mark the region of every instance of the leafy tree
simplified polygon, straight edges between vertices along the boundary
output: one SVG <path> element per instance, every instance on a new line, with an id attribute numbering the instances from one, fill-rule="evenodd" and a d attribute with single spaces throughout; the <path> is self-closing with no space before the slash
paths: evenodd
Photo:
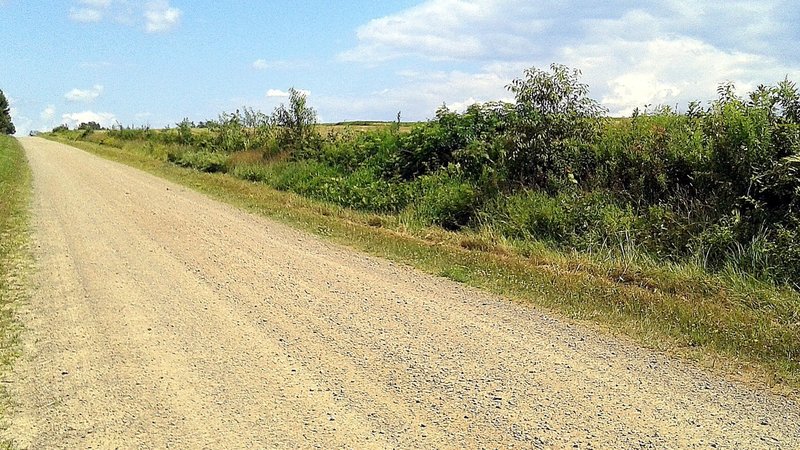
<path id="1" fill-rule="evenodd" d="M 16 131 L 15 127 L 11 120 L 10 111 L 10 106 L 2 90 L 0 90 L 0 134 L 8 134 L 6 135 L 14 134 Z"/>
<path id="2" fill-rule="evenodd" d="M 513 81 L 507 88 L 515 95 L 516 103 L 510 135 L 513 142 L 513 149 L 508 156 L 509 172 L 512 179 L 525 185 L 531 185 L 549 189 L 555 188 L 570 178 L 573 162 L 595 141 L 600 129 L 600 118 L 605 110 L 594 100 L 587 97 L 589 89 L 587 85 L 579 82 L 580 71 L 552 63 L 550 72 L 533 67 L 525 71 L 525 77 Z"/>
<path id="3" fill-rule="evenodd" d="M 294 152 L 300 151 L 305 152 L 319 146 L 319 137 L 315 129 L 317 122 L 317 112 L 307 104 L 307 99 L 305 94 L 291 87 L 289 91 L 290 97 L 288 107 L 282 104 L 276 108 L 273 114 L 274 121 L 280 128 L 278 139 L 279 145 Z"/>

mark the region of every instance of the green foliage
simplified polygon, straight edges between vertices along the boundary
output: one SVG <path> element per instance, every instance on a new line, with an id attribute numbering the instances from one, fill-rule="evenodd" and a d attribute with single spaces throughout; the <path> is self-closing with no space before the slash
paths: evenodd
<path id="1" fill-rule="evenodd" d="M 535 68 L 526 70 L 524 78 L 514 80 L 508 87 L 515 96 L 516 102 L 514 112 L 510 119 L 510 138 L 513 144 L 508 155 L 508 169 L 510 180 L 526 185 L 553 190 L 572 182 L 570 178 L 582 152 L 586 151 L 594 141 L 600 129 L 600 116 L 604 111 L 595 100 L 588 98 L 588 86 L 577 81 L 581 72 L 553 63 L 549 72 Z"/>
<path id="2" fill-rule="evenodd" d="M 770 241 L 765 252 L 770 263 L 765 266 L 772 272 L 764 275 L 771 276 L 775 279 L 789 281 L 795 288 L 800 289 L 800 219 L 795 218 L 794 223 L 786 225 L 781 224 L 777 226 L 774 232 L 774 236 Z M 758 270 L 764 267 L 757 267 Z"/>
<path id="3" fill-rule="evenodd" d="M 180 166 L 195 169 L 204 172 L 214 173 L 215 172 L 226 172 L 228 164 L 228 156 L 219 152 L 197 151 L 191 149 L 181 148 L 180 150 L 169 152 L 167 156 L 168 161 Z"/>
<path id="4" fill-rule="evenodd" d="M 28 273 L 33 264 L 33 256 L 30 251 L 30 236 L 29 211 L 31 207 L 31 173 L 23 148 L 15 138 L 0 134 L 0 371 L 5 375 L 9 373 L 15 359 L 20 353 L 22 349 L 19 339 L 21 328 L 17 306 L 26 303 L 29 288 Z M 0 388 L 0 419 L 7 424 L 11 402 L 7 388 Z M 12 448 L 10 443 L 0 443 L 0 447 Z"/>
<path id="5" fill-rule="evenodd" d="M 290 96 L 288 107 L 282 104 L 275 109 L 273 116 L 275 122 L 279 128 L 277 139 L 280 147 L 296 154 L 312 153 L 319 148 L 319 137 L 316 131 L 317 116 L 315 110 L 307 104 L 307 99 L 305 94 L 291 87 L 289 91 Z"/>
<path id="6" fill-rule="evenodd" d="M 484 166 L 503 162 L 506 153 L 501 145 L 496 145 L 496 141 L 502 140 L 508 126 L 509 118 L 513 113 L 512 105 L 501 102 L 471 105 L 464 114 L 454 112 L 443 106 L 438 109 L 434 120 L 413 128 L 410 134 L 399 140 L 394 172 L 398 176 L 406 180 L 435 172 L 451 163 L 460 164 L 463 174 L 472 178 L 478 178 L 481 174 Z"/>
<path id="7" fill-rule="evenodd" d="M 635 111 L 630 119 L 601 118 L 603 111 L 588 95 L 588 87 L 579 81 L 579 72 L 554 63 L 549 71 L 531 68 L 507 87 L 515 96 L 515 103 L 494 102 L 473 105 L 459 113 L 440 106 L 433 119 L 404 130 L 399 120 L 390 126 L 365 131 L 354 129 L 354 124 L 319 135 L 315 112 L 301 92 L 292 89 L 288 104 L 277 107 L 271 116 L 246 108 L 204 123 L 201 131 L 185 118 L 174 130 L 125 129 L 121 127 L 82 138 L 117 147 L 130 140 L 146 142 L 149 153 L 163 155 L 176 164 L 204 171 L 230 171 L 234 176 L 351 208 L 375 213 L 400 213 L 423 224 L 454 230 L 468 227 L 518 241 L 546 243 L 550 247 L 588 252 L 637 253 L 663 261 L 692 261 L 714 271 L 737 270 L 771 281 L 796 285 L 800 279 L 800 223 L 800 95 L 794 83 L 785 80 L 773 86 L 762 86 L 741 98 L 730 83 L 719 87 L 718 98 L 705 107 L 695 101 L 684 114 L 663 106 Z"/>
<path id="8" fill-rule="evenodd" d="M 449 230 L 458 230 L 468 225 L 475 214 L 478 207 L 478 194 L 474 186 L 468 182 L 460 178 L 458 174 L 447 170 L 442 170 L 437 173 L 421 177 L 415 182 L 419 195 L 414 207 L 414 216 L 423 223 L 438 225 Z"/>
<path id="9" fill-rule="evenodd" d="M 100 130 L 103 128 L 102 127 L 99 123 L 92 121 L 88 122 L 84 122 L 80 123 L 78 127 L 76 128 L 77 130 L 92 131 Z"/>
<path id="10" fill-rule="evenodd" d="M 525 189 L 506 197 L 496 197 L 480 215 L 483 227 L 492 229 L 507 237 L 522 240 L 543 241 L 555 246 L 576 248 L 585 251 L 590 251 L 601 248 L 618 248 L 631 242 L 635 228 L 636 216 L 632 208 L 624 205 L 610 194 L 600 191 L 582 193 L 566 192 L 553 196 L 540 190 Z"/>
<path id="11" fill-rule="evenodd" d="M 10 107 L 9 103 L 2 90 L 0 90 L 0 134 L 11 135 L 15 133 L 16 129 L 12 121 L 10 113 Z"/>

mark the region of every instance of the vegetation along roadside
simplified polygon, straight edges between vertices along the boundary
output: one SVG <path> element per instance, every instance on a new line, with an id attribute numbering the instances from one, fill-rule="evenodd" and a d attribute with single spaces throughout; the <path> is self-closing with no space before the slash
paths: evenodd
<path id="1" fill-rule="evenodd" d="M 186 119 L 174 129 L 123 128 L 101 131 L 90 125 L 73 132 L 61 126 L 51 137 L 194 187 L 222 199 L 353 246 L 583 320 L 587 320 L 632 337 L 649 346 L 685 355 L 733 373 L 742 372 L 791 391 L 800 386 L 800 218 L 800 94 L 788 79 L 739 97 L 732 85 L 721 85 L 717 98 L 705 106 L 693 102 L 682 114 L 666 106 L 636 112 L 628 118 L 609 118 L 579 80 L 579 72 L 554 64 L 549 71 L 532 68 L 509 86 L 516 102 L 474 105 L 462 113 L 440 107 L 432 120 L 418 124 L 394 124 L 320 127 L 304 96 L 294 90 L 288 104 L 267 115 L 247 108 L 195 127 Z"/>
<path id="2" fill-rule="evenodd" d="M 10 369 L 13 361 L 19 354 L 19 325 L 14 316 L 17 307 L 26 295 L 25 281 L 30 265 L 30 255 L 28 249 L 28 211 L 31 188 L 31 177 L 23 149 L 14 138 L 0 134 L 0 371 L 4 378 Z M 6 426 L 6 412 L 9 405 L 4 385 L 0 385 L 0 426 Z M 3 441 L 0 448 L 8 448 L 11 444 Z"/>

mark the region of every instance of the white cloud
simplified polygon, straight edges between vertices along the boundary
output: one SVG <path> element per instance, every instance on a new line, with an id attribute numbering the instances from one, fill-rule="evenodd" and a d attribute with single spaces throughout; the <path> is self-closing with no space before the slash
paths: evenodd
<path id="1" fill-rule="evenodd" d="M 283 70 L 307 68 L 311 66 L 310 62 L 303 61 L 281 60 L 274 60 L 270 61 L 263 59 L 257 59 L 252 64 L 253 69 L 264 70 L 270 69 Z"/>
<path id="2" fill-rule="evenodd" d="M 76 127 L 82 123 L 95 122 L 106 128 L 111 127 L 116 121 L 116 116 L 111 113 L 98 113 L 91 111 L 85 111 L 81 112 L 69 113 L 61 115 L 63 123 L 71 127 Z"/>
<path id="3" fill-rule="evenodd" d="M 6 99 L 9 105 L 9 115 L 11 118 L 13 124 L 19 117 L 19 111 L 17 107 L 15 105 L 16 101 L 13 97 L 7 96 Z"/>
<path id="4" fill-rule="evenodd" d="M 74 21 L 84 23 L 96 23 L 108 21 L 121 25 L 132 26 L 142 25 L 145 31 L 149 33 L 167 32 L 175 28 L 179 23 L 183 13 L 179 8 L 171 6 L 168 0 L 74 0 L 74 6 L 69 9 L 69 18 Z"/>
<path id="5" fill-rule="evenodd" d="M 54 105 L 49 105 L 40 113 L 40 117 L 44 122 L 49 122 L 54 118 L 56 110 Z"/>
<path id="6" fill-rule="evenodd" d="M 277 89 L 269 89 L 266 94 L 266 97 L 271 98 L 286 98 L 290 97 L 290 93 L 288 91 L 284 91 Z M 297 91 L 307 97 L 311 97 L 311 92 L 307 90 L 297 89 Z"/>
<path id="7" fill-rule="evenodd" d="M 99 10 L 90 8 L 71 8 L 69 14 L 70 19 L 77 22 L 84 23 L 96 23 L 101 21 L 103 17 L 103 13 Z"/>
<path id="8" fill-rule="evenodd" d="M 104 89 L 102 85 L 94 85 L 92 88 L 83 90 L 75 88 L 68 92 L 64 95 L 65 99 L 71 102 L 82 102 L 87 103 L 92 101 L 99 97 L 102 93 Z"/>
<path id="9" fill-rule="evenodd" d="M 32 129 L 33 121 L 24 115 L 17 106 L 18 100 L 8 95 L 6 98 L 9 104 L 9 113 L 16 130 L 16 135 L 25 135 Z"/>
<path id="10" fill-rule="evenodd" d="M 98 8 L 100 9 L 109 7 L 112 3 L 111 0 L 80 0 L 77 2 L 88 7 Z"/>
<path id="11" fill-rule="evenodd" d="M 146 22 L 145 28 L 148 33 L 154 33 L 170 31 L 178 25 L 182 14 L 180 9 L 170 6 L 169 2 L 165 0 L 155 0 L 147 3 L 144 15 Z"/>
<path id="12" fill-rule="evenodd" d="M 762 83 L 774 83 L 788 75 L 790 79 L 800 78 L 800 58 L 793 48 L 798 37 L 789 2 L 780 0 L 718 2 L 710 0 L 666 0 L 660 3 L 632 5 L 623 0 L 611 0 L 598 5 L 588 3 L 579 8 L 570 2 L 513 0 L 429 0 L 395 14 L 370 21 L 357 29 L 358 45 L 339 55 L 341 60 L 377 65 L 389 60 L 407 61 L 400 84 L 375 94 L 375 102 L 383 101 L 416 114 L 431 110 L 443 101 L 460 108 L 475 100 L 483 101 L 509 98 L 504 86 L 514 78 L 521 77 L 525 68 L 533 66 L 546 69 L 552 61 L 581 69 L 592 96 L 600 101 L 614 114 L 628 114 L 637 106 L 664 104 L 685 108 L 688 101 L 712 99 L 720 82 L 733 81 L 742 93 Z M 420 70 L 421 64 L 447 69 L 439 72 Z M 453 72 L 454 63 L 463 70 Z M 349 108 L 346 101 L 340 107 Z"/>
<path id="13" fill-rule="evenodd" d="M 367 118 L 379 120 L 394 120 L 397 112 L 401 112 L 402 119 L 419 120 L 433 117 L 436 110 L 444 103 L 449 109 L 462 111 L 472 104 L 498 100 L 509 101 L 513 98 L 505 87 L 518 74 L 514 71 L 516 65 L 492 64 L 475 73 L 460 71 L 404 71 L 400 74 L 403 78 L 398 85 L 374 92 L 367 92 L 357 97 L 333 96 L 320 95 L 315 97 L 313 106 L 319 110 L 321 115 L 340 118 L 344 120 L 354 120 Z"/>
<path id="14" fill-rule="evenodd" d="M 643 41 L 629 41 L 621 39 L 602 39 L 598 37 L 597 44 L 586 44 L 562 49 L 560 61 L 570 66 L 580 68 L 585 76 L 584 80 L 590 87 L 595 97 L 614 115 L 628 115 L 637 107 L 661 104 L 685 108 L 690 101 L 697 100 L 703 102 L 716 98 L 716 88 L 721 84 L 732 80 L 742 92 L 755 88 L 758 84 L 777 82 L 788 74 L 794 79 L 800 72 L 800 68 L 787 66 L 767 56 L 737 51 L 724 51 L 700 40 L 683 37 L 659 38 Z"/>
<path id="15" fill-rule="evenodd" d="M 71 20 L 82 23 L 96 23 L 102 21 L 106 11 L 111 6 L 111 0 L 78 0 L 79 7 L 70 8 L 69 15 Z"/>
<path id="16" fill-rule="evenodd" d="M 542 9 L 531 2 L 520 0 L 430 0 L 399 13 L 373 20 L 357 29 L 359 44 L 354 48 L 340 54 L 340 58 L 346 61 L 356 61 L 372 63 L 408 56 L 422 57 L 436 61 L 499 58 L 516 58 L 522 55 L 528 56 L 539 47 L 533 37 L 545 30 L 548 21 L 540 16 Z"/>

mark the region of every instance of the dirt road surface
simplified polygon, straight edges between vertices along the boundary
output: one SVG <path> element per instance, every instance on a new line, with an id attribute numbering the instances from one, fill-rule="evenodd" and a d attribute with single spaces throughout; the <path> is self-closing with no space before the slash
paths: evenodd
<path id="1" fill-rule="evenodd" d="M 15 402 L 7 435 L 28 448 L 745 448 L 800 448 L 800 408 L 792 400 L 718 379 L 686 364 L 547 315 L 531 308 L 344 248 L 219 203 L 192 191 L 141 172 L 56 143 L 36 138 L 22 140 L 35 175 L 34 243 L 38 269 L 30 303 L 20 315 L 26 326 L 23 355 L 18 361 L 9 388 Z"/>

